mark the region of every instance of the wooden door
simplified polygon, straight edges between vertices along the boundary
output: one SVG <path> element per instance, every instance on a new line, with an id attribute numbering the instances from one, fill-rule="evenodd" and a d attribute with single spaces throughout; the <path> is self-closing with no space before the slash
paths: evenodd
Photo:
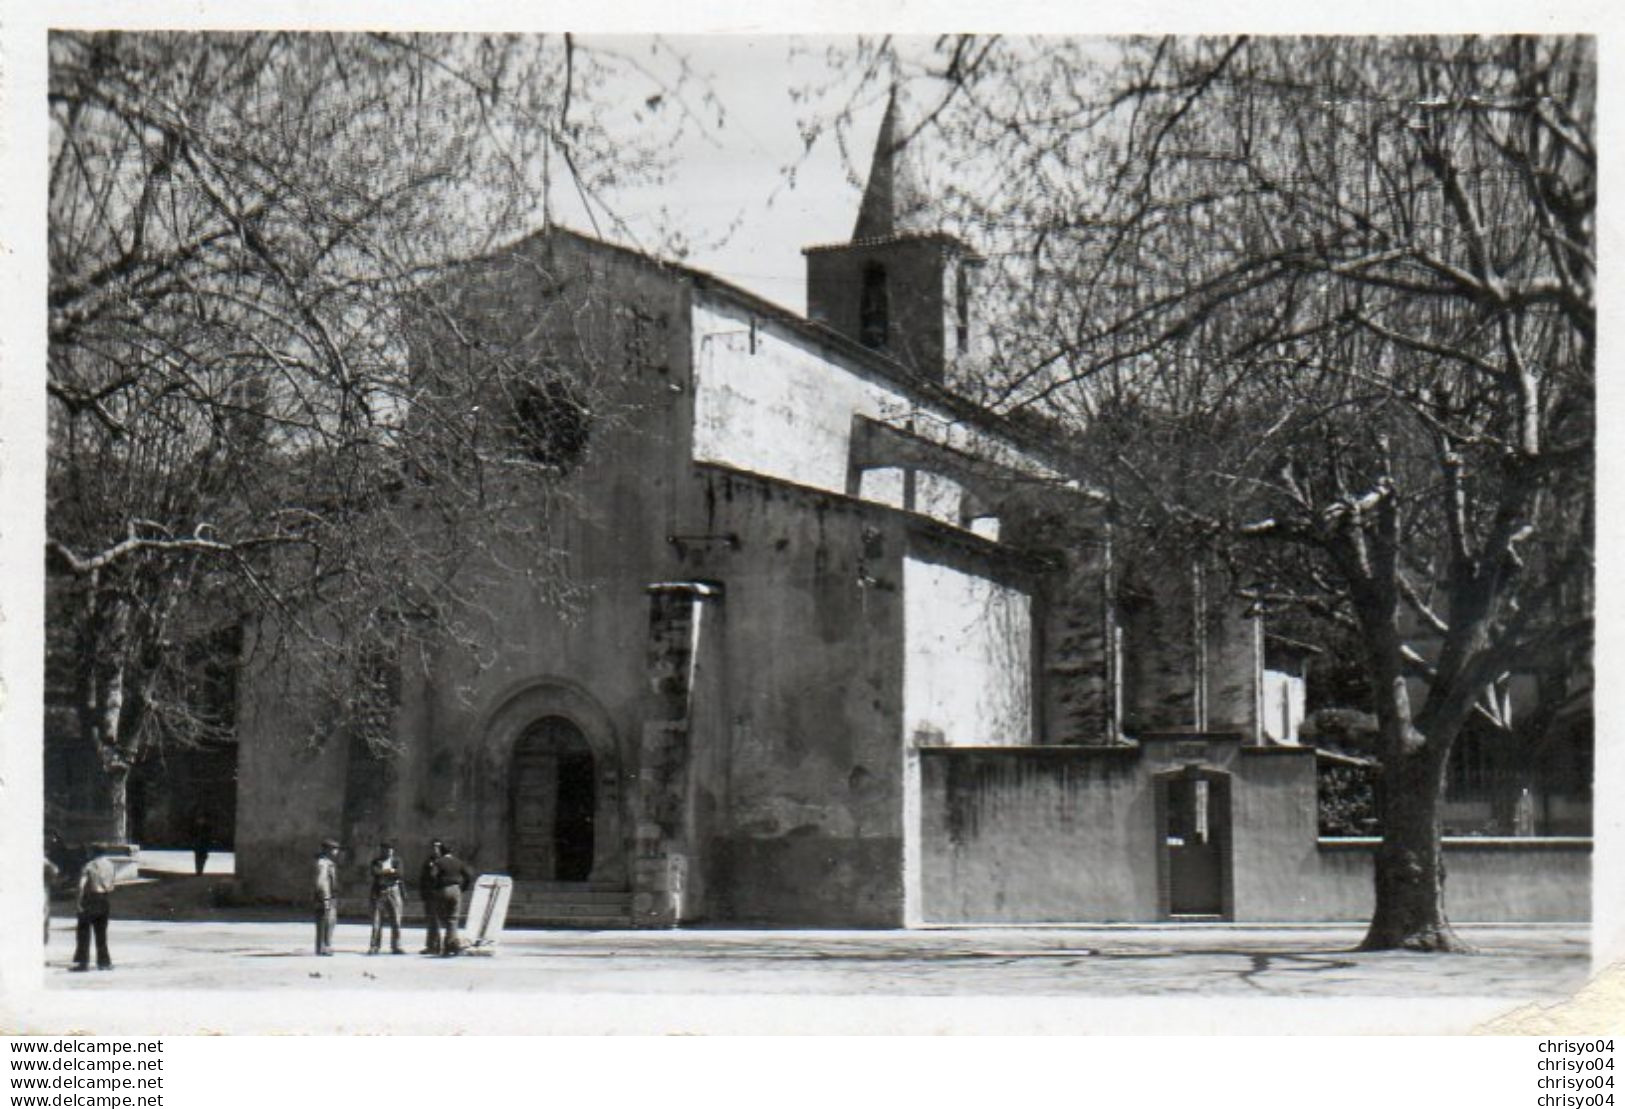
<path id="1" fill-rule="evenodd" d="M 546 717 L 527 729 L 515 746 L 511 779 L 511 830 L 509 868 L 514 877 L 535 880 L 586 881 L 591 875 L 595 848 L 596 782 L 595 759 L 579 727 L 564 717 Z"/>
<path id="2" fill-rule="evenodd" d="M 515 878 L 550 879 L 554 876 L 555 860 L 553 831 L 557 801 L 558 756 L 544 751 L 527 751 L 522 749 L 515 754 L 513 780 L 513 821 L 510 868 Z"/>

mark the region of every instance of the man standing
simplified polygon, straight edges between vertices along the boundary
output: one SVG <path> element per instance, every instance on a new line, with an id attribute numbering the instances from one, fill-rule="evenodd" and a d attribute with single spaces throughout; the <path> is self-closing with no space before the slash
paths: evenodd
<path id="1" fill-rule="evenodd" d="M 372 909 L 372 930 L 368 954 L 379 954 L 383 924 L 387 920 L 391 930 L 391 954 L 404 954 L 401 944 L 401 920 L 403 909 L 402 878 L 402 863 L 394 850 L 393 841 L 384 840 L 380 846 L 380 853 L 370 862 Z"/>
<path id="2" fill-rule="evenodd" d="M 43 942 L 48 946 L 49 940 L 51 899 L 61 872 L 56 865 L 50 858 L 46 857 L 43 862 L 44 938 Z"/>
<path id="3" fill-rule="evenodd" d="M 426 920 L 426 944 L 421 954 L 439 955 L 442 951 L 440 931 L 435 906 L 436 879 L 435 872 L 435 863 L 444 850 L 441 840 L 431 840 L 429 847 L 429 852 L 420 870 L 419 892 L 423 903 Z"/>
<path id="4" fill-rule="evenodd" d="M 194 857 L 195 874 L 200 876 L 204 873 L 211 849 L 212 831 L 208 816 L 200 809 L 194 816 L 192 823 L 192 849 Z"/>
<path id="5" fill-rule="evenodd" d="M 98 970 L 113 970 L 107 941 L 107 932 L 110 913 L 110 897 L 116 882 L 116 871 L 113 861 L 104 854 L 97 853 L 84 865 L 79 877 L 75 955 L 71 970 L 82 972 L 88 969 L 90 938 L 94 933 Z"/>
<path id="6" fill-rule="evenodd" d="M 319 956 L 331 956 L 333 934 L 336 924 L 337 871 L 335 867 L 340 844 L 330 838 L 322 842 L 321 849 L 316 858 L 314 881 L 314 905 L 316 930 L 315 953 Z"/>
<path id="7" fill-rule="evenodd" d="M 475 879 L 474 871 L 455 855 L 451 845 L 443 844 L 439 857 L 433 861 L 433 906 L 442 939 L 441 955 L 454 957 L 462 952 L 458 933 L 458 922 L 462 893 L 471 887 Z"/>

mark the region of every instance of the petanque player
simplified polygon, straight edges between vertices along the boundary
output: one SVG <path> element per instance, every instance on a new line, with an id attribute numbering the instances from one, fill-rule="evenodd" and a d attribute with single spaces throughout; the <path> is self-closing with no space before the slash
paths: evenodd
<path id="1" fill-rule="evenodd" d="M 423 903 L 426 921 L 426 942 L 421 954 L 439 955 L 442 951 L 440 930 L 435 907 L 435 889 L 436 885 L 435 862 L 443 852 L 443 842 L 437 839 L 430 842 L 428 854 L 420 870 L 419 883 L 419 893 Z"/>
<path id="2" fill-rule="evenodd" d="M 441 936 L 441 955 L 454 956 L 462 953 L 458 933 L 458 917 L 463 892 L 471 887 L 475 879 L 474 871 L 455 855 L 451 845 L 443 844 L 440 856 L 433 861 L 433 906 Z"/>
<path id="3" fill-rule="evenodd" d="M 371 882 L 372 928 L 368 954 L 379 954 L 383 925 L 387 921 L 391 931 L 391 954 L 404 954 L 401 944 L 401 920 L 403 909 L 402 878 L 403 866 L 392 841 L 386 840 L 380 844 L 379 854 L 370 862 Z"/>
<path id="4" fill-rule="evenodd" d="M 80 972 L 88 970 L 90 940 L 94 934 L 98 970 L 112 970 L 113 966 L 108 947 L 108 928 L 111 896 L 116 883 L 116 870 L 113 861 L 104 854 L 96 853 L 83 867 L 79 876 L 75 952 L 71 970 Z"/>
<path id="5" fill-rule="evenodd" d="M 318 956 L 329 956 L 333 954 L 332 944 L 337 915 L 337 869 L 336 862 L 340 845 L 331 838 L 323 841 L 315 862 L 314 879 L 314 906 L 316 933 L 315 952 Z"/>

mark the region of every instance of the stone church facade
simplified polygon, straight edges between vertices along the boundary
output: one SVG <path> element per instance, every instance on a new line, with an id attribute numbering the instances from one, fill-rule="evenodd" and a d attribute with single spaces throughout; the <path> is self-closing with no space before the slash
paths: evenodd
<path id="1" fill-rule="evenodd" d="M 852 241 L 807 249 L 809 317 L 805 319 L 709 275 L 555 227 L 469 267 L 458 279 L 467 304 L 546 327 L 563 288 L 572 289 L 571 349 L 597 366 L 623 366 L 624 416 L 598 427 L 568 478 L 573 506 L 557 529 L 583 600 L 572 614 L 536 599 L 517 578 L 481 606 L 499 622 L 490 661 L 478 667 L 450 654 L 429 676 L 404 676 L 395 724 L 400 752 L 372 762 L 339 744 L 298 752 L 279 740 L 299 706 L 265 673 L 240 683 L 238 869 L 250 893 L 302 898 L 312 843 L 334 834 L 350 848 L 356 881 L 370 845 L 391 835 L 413 856 L 431 835 L 451 839 L 478 868 L 515 876 L 515 919 L 560 924 L 666 927 L 695 923 L 886 927 L 957 921 L 1351 918 L 1369 895 L 1369 852 L 1328 853 L 1315 837 L 1315 752 L 1272 740 L 1261 710 L 1267 686 L 1261 631 L 1192 567 L 1169 567 L 1130 621 L 1115 607 L 1111 537 L 1101 498 L 1073 473 L 1049 429 L 982 410 L 951 390 L 958 361 L 977 352 L 974 251 L 928 225 L 887 115 Z M 1561 889 L 1537 904 L 1483 910 L 1526 920 L 1572 916 Z M 1569 850 L 1554 864 L 1582 877 L 1590 855 Z"/>

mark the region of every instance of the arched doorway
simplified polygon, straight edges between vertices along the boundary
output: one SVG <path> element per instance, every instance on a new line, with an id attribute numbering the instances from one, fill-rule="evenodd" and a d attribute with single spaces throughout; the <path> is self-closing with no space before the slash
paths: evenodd
<path id="1" fill-rule="evenodd" d="M 595 755 L 580 728 L 567 717 L 552 715 L 536 720 L 520 736 L 513 747 L 509 867 L 514 878 L 559 881 L 588 881 L 594 865 L 597 771 Z"/>

